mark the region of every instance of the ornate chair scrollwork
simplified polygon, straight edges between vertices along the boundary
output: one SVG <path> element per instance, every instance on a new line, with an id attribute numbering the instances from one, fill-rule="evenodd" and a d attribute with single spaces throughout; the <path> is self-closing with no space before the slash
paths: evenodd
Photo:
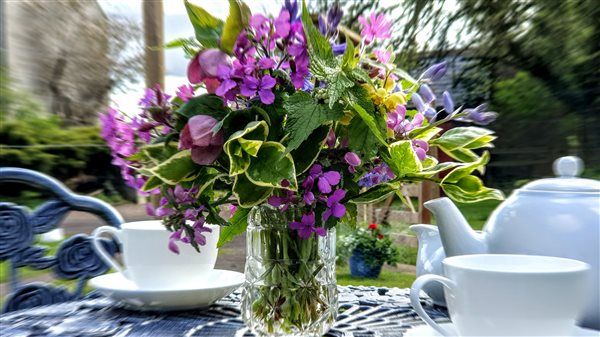
<path id="1" fill-rule="evenodd" d="M 115 208 L 104 202 L 92 197 L 78 195 L 73 193 L 61 183 L 55 179 L 35 171 L 21 168 L 0 167 L 0 183 L 22 183 L 51 193 L 55 198 L 43 204 L 32 211 L 27 208 L 11 203 L 0 201 L 0 262 L 7 262 L 10 267 L 9 291 L 2 309 L 2 313 L 72 300 L 80 298 L 87 280 L 106 272 L 110 269 L 95 253 L 91 240 L 87 235 L 81 234 L 74 235 L 60 243 L 55 256 L 48 256 L 46 247 L 34 245 L 36 235 L 48 232 L 56 228 L 69 211 L 81 211 L 97 215 L 110 225 L 120 227 L 124 220 Z M 26 266 L 35 269 L 51 269 L 57 279 L 73 280 L 78 279 L 77 288 L 72 292 L 63 287 L 37 282 L 21 285 L 18 268 Z M 113 254 L 120 249 L 114 240 L 104 239 L 103 243 L 107 251 Z"/>

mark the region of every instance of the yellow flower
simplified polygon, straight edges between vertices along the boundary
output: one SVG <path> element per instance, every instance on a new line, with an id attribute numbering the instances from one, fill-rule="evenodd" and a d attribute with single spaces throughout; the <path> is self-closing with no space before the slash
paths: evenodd
<path id="1" fill-rule="evenodd" d="M 401 92 L 395 92 L 386 97 L 385 101 L 384 102 L 385 105 L 389 112 L 390 111 L 395 110 L 395 109 L 398 104 L 405 105 L 406 103 L 406 95 Z"/>
<path id="2" fill-rule="evenodd" d="M 349 125 L 350 123 L 350 122 L 354 116 L 354 113 L 351 111 L 347 110 L 344 115 L 338 122 L 343 125 Z"/>

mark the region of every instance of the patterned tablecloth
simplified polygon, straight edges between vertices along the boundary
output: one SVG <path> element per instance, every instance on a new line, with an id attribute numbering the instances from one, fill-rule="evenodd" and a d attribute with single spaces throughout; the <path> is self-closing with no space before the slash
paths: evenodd
<path id="1" fill-rule="evenodd" d="M 237 291 L 207 309 L 176 312 L 158 312 L 130 310 L 107 298 L 99 296 L 78 301 L 14 312 L 0 316 L 0 335 L 13 337 L 38 336 L 81 336 L 89 337 L 112 336 L 116 337 L 171 336 L 250 337 L 254 336 L 245 326 L 240 317 L 240 293 Z M 408 289 L 347 286 L 339 288 L 339 313 L 336 324 L 325 336 L 340 337 L 394 336 L 399 337 L 410 328 L 423 323 L 411 308 Z M 432 316 L 444 321 L 447 316 L 445 309 L 434 306 L 425 298 L 426 309 Z"/>

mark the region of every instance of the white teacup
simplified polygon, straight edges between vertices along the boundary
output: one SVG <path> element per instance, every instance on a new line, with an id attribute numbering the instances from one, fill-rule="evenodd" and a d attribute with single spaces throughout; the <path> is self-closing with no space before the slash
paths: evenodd
<path id="1" fill-rule="evenodd" d="M 454 336 L 431 319 L 423 309 L 419 299 L 419 294 L 423 286 L 433 280 L 444 285 L 446 301 L 450 317 L 459 336 L 571 336 L 575 328 L 575 320 L 585 304 L 586 292 L 590 278 L 590 266 L 582 262 L 564 258 L 524 255 L 495 255 L 481 254 L 450 257 L 443 260 L 444 277 L 431 274 L 421 276 L 413 283 L 410 294 L 412 306 L 420 317 L 434 329 L 444 336 Z"/>
<path id="2" fill-rule="evenodd" d="M 101 258 L 113 268 L 135 283 L 139 287 L 143 289 L 162 289 L 191 287 L 205 280 L 207 274 L 214 269 L 218 252 L 217 245 L 220 227 L 216 225 L 206 225 L 213 231 L 203 233 L 206 238 L 206 245 L 200 247 L 200 254 L 189 244 L 178 242 L 180 253 L 176 254 L 168 249 L 169 238 L 171 234 L 160 221 L 142 221 L 125 223 L 119 229 L 109 226 L 97 227 L 92 234 L 94 248 Z M 103 248 L 98 239 L 100 234 L 105 232 L 112 233 L 121 244 L 124 267 L 118 264 Z"/>

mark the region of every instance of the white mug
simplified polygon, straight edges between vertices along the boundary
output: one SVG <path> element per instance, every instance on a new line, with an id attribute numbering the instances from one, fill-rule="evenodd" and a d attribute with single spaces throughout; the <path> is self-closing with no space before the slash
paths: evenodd
<path id="1" fill-rule="evenodd" d="M 420 302 L 419 293 L 425 284 L 434 281 L 443 284 L 449 314 L 457 334 L 464 336 L 571 336 L 575 328 L 575 319 L 585 305 L 587 284 L 591 281 L 589 264 L 574 260 L 554 257 L 524 255 L 479 254 L 450 257 L 443 260 L 444 277 L 432 274 L 420 276 L 413 284 L 410 292 L 411 304 L 419 316 L 430 326 L 444 336 L 454 336 L 430 318 L 424 310 Z"/>
<path id="2" fill-rule="evenodd" d="M 109 226 L 97 227 L 92 234 L 94 249 L 104 261 L 142 289 L 163 289 L 192 287 L 206 278 L 206 274 L 213 270 L 216 262 L 218 251 L 217 247 L 220 225 L 206 225 L 213 231 L 203 233 L 206 238 L 206 245 L 200 247 L 200 254 L 189 244 L 178 242 L 179 254 L 174 253 L 168 249 L 169 238 L 171 234 L 160 221 L 142 221 L 136 222 L 124 223 L 120 229 Z M 120 242 L 124 266 L 119 265 L 104 249 L 99 240 L 100 234 L 105 232 L 112 234 Z"/>

